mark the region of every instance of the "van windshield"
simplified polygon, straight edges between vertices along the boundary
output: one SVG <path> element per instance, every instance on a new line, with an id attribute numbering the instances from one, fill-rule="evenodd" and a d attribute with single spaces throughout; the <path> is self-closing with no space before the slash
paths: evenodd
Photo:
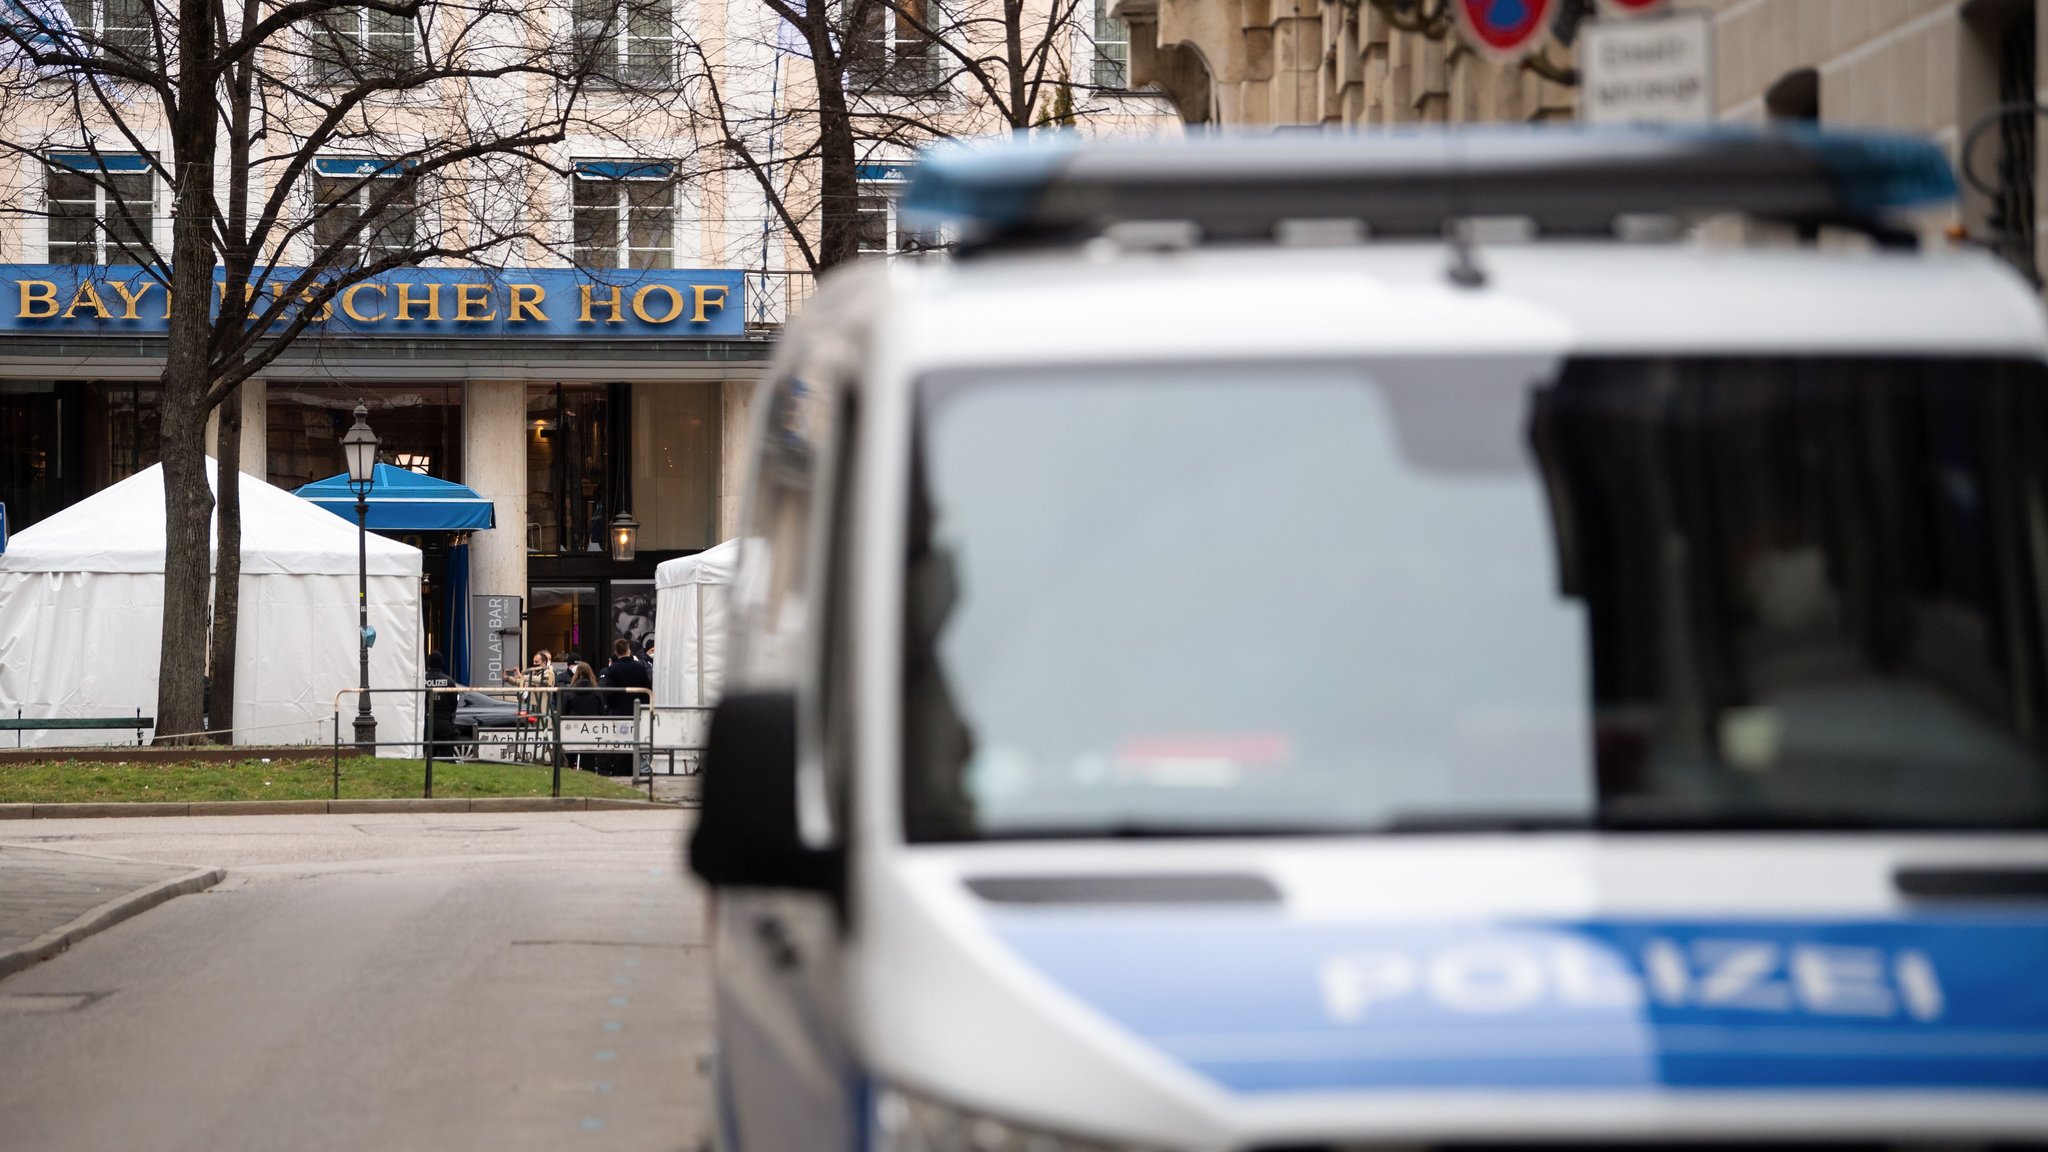
<path id="1" fill-rule="evenodd" d="M 1265 834 L 1518 827 L 1873 828 L 2040 826 L 2048 816 L 2048 398 L 2040 364 L 1958 359 L 1642 358 L 1120 370 L 930 379 L 919 392 L 905 604 L 905 828 L 913 841 L 1046 836 Z"/>

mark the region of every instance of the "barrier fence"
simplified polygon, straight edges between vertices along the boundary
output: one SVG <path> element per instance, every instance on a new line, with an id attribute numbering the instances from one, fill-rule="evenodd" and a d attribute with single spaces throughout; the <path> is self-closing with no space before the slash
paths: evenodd
<path id="1" fill-rule="evenodd" d="M 435 763 L 524 763 L 551 768 L 550 796 L 560 797 L 562 772 L 566 758 L 627 757 L 632 783 L 645 782 L 651 800 L 657 759 L 666 763 L 670 775 L 693 775 L 698 771 L 709 728 L 710 707 L 656 707 L 647 688 L 515 686 L 501 687 L 346 688 L 334 700 L 332 764 L 334 797 L 339 799 L 340 765 L 344 749 L 410 748 L 418 750 L 424 764 L 422 796 L 432 798 Z M 420 697 L 419 726 L 412 739 L 360 742 L 340 739 L 345 700 L 360 700 L 367 693 L 374 703 L 377 696 L 413 695 Z M 629 699 L 628 714 L 566 712 L 564 702 L 611 701 Z M 435 732 L 434 699 L 451 695 L 459 700 L 448 731 Z M 503 707 L 480 707 L 461 699 L 464 695 L 505 702 Z"/>

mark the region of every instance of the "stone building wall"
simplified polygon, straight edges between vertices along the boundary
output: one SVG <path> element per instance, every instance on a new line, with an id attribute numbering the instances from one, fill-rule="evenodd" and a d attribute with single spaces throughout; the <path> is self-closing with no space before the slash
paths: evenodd
<path id="1" fill-rule="evenodd" d="M 1131 24 L 1132 87 L 1155 87 L 1170 96 L 1187 123 L 1235 129 L 1569 120 L 1577 115 L 1577 88 L 1545 78 L 1522 64 L 1491 61 L 1463 45 L 1455 28 L 1439 39 L 1400 29 L 1368 0 L 1121 0 L 1114 10 Z M 1673 0 L 1673 8 L 1711 10 L 1715 23 L 1716 100 L 1720 118 L 1731 121 L 1812 120 L 1827 126 L 1882 128 L 1931 136 L 1957 158 L 1971 126 L 2006 101 L 2043 98 L 2048 70 L 2041 29 L 2048 26 L 2048 0 Z M 2007 203 L 1966 186 L 1959 221 L 1974 235 L 1986 235 L 2000 211 L 2029 213 L 2035 266 L 2048 268 L 2048 208 L 2031 190 L 2046 174 L 2038 145 L 2025 173 L 1999 172 L 2008 142 L 1992 131 L 1971 159 L 1976 173 L 2008 190 Z M 1552 39 L 1545 58 L 1561 69 L 1574 65 L 1573 51 Z"/>

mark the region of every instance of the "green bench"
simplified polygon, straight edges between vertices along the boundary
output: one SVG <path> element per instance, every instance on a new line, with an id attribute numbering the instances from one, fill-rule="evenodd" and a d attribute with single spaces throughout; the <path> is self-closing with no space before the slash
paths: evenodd
<path id="1" fill-rule="evenodd" d="M 144 731 L 154 726 L 155 717 L 142 715 L 138 709 L 134 716 L 105 718 L 24 718 L 19 715 L 12 719 L 0 717 L 0 732 L 9 731 L 18 732 L 48 730 L 118 730 L 133 729 L 136 733 L 136 745 L 141 746 L 144 742 Z M 17 746 L 21 746 L 21 739 L 17 734 Z"/>

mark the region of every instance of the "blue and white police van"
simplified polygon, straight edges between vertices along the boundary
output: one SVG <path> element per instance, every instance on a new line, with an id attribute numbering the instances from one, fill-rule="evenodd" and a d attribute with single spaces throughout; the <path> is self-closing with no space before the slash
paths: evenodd
<path id="1" fill-rule="evenodd" d="M 2019 275 L 1913 214 L 1955 191 L 1934 146 L 1868 135 L 1564 132 L 1009 145 L 931 157 L 905 205 L 944 221 L 960 248 L 946 263 L 872 265 L 832 277 L 787 336 L 761 397 L 735 600 L 739 654 L 714 723 L 690 865 L 714 888 L 716 1146 L 726 1152 L 1328 1152 L 1385 1147 L 2048 1147 L 2048 343 L 2039 299 Z"/>

